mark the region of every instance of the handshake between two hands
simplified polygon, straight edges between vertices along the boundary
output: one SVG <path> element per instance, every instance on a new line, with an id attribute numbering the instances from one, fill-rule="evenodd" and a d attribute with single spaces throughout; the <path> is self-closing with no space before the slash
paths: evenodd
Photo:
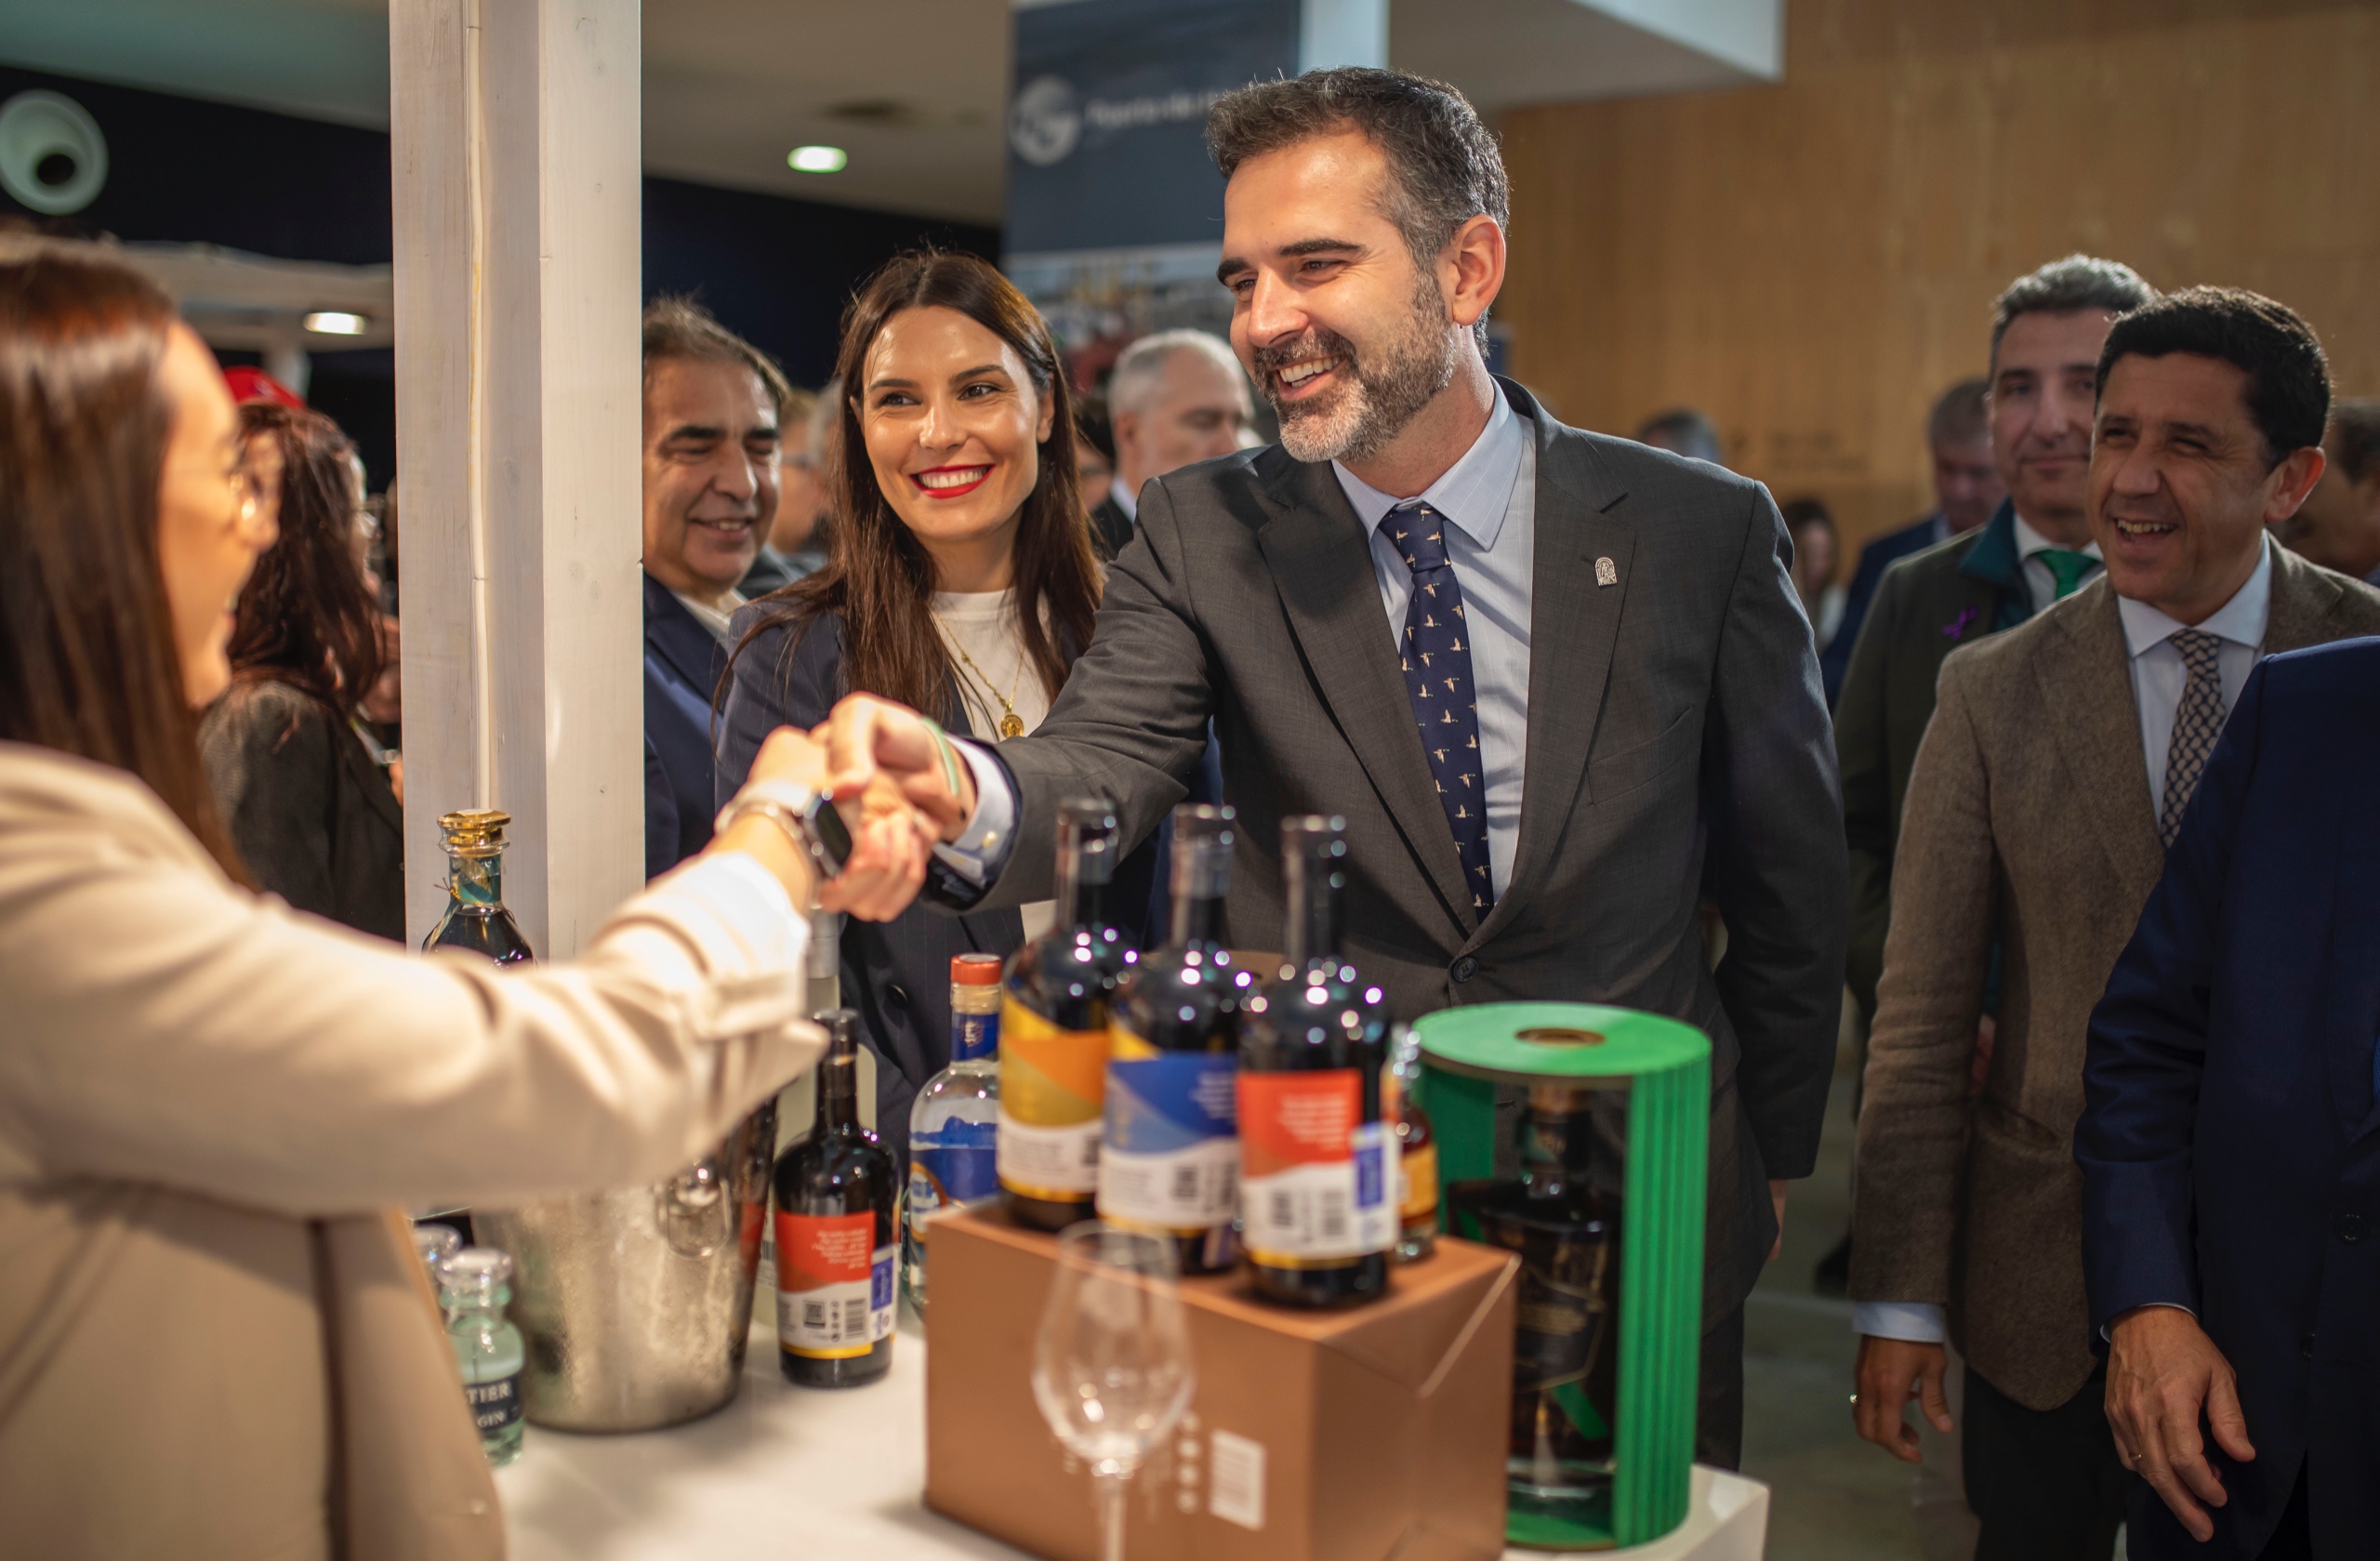
<path id="1" fill-rule="evenodd" d="M 975 811 L 976 796 L 971 767 L 937 725 L 906 707 L 862 694 L 840 700 L 826 721 L 808 733 L 787 726 L 770 734 L 754 761 L 748 781 L 787 780 L 832 797 L 853 842 L 841 872 L 814 887 L 820 907 L 875 921 L 889 921 L 908 907 L 921 888 L 933 844 L 957 840 Z M 799 904 L 807 900 L 810 875 L 766 820 L 749 820 L 719 842 L 723 849 L 748 851 L 785 880 Z"/>

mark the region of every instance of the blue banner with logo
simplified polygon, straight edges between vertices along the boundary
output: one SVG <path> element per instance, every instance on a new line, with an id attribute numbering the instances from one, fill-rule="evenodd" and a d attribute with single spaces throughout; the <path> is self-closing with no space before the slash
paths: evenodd
<path id="1" fill-rule="evenodd" d="M 1203 144 L 1206 112 L 1218 96 L 1251 81 L 1298 73 L 1301 0 L 1071 0 L 1015 11 L 1014 86 L 1010 114 L 1005 246 L 1012 256 L 1220 244 L 1223 186 Z"/>

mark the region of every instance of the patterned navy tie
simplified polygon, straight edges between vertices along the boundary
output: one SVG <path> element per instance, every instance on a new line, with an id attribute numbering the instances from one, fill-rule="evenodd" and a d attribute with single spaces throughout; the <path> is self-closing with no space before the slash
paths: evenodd
<path id="1" fill-rule="evenodd" d="M 1401 667 L 1427 760 L 1450 826 L 1476 916 L 1484 920 L 1495 901 L 1488 845 L 1483 767 L 1463 598 L 1443 538 L 1444 519 L 1428 505 L 1416 502 L 1392 509 L 1380 527 L 1411 572 L 1413 587 L 1400 644 Z"/>

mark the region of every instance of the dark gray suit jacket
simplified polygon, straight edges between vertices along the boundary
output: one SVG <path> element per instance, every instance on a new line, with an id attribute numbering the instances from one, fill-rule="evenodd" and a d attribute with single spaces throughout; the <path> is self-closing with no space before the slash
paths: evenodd
<path id="1" fill-rule="evenodd" d="M 1242 819 L 1228 906 L 1231 939 L 1241 946 L 1280 948 L 1283 910 L 1276 840 L 1284 816 L 1326 812 L 1347 817 L 1353 870 L 1346 908 L 1349 952 L 1403 1018 L 1458 1003 L 1516 999 L 1595 1000 L 1671 1014 L 1708 1031 L 1714 1043 L 1707 1313 L 1715 1321 L 1749 1290 L 1774 1234 L 1765 1179 L 1806 1177 L 1814 1167 L 1838 1023 L 1846 922 L 1845 861 L 1832 745 L 1810 631 L 1789 580 L 1790 540 L 1765 489 L 1714 467 L 1558 424 L 1515 384 L 1503 386 L 1537 442 L 1536 554 L 1525 793 L 1513 880 L 1483 924 L 1475 923 L 1452 840 L 1415 728 L 1364 530 L 1327 464 L 1300 464 L 1275 445 L 1173 471 L 1144 487 L 1134 538 L 1111 571 L 1093 642 L 1041 728 L 996 750 L 1016 780 L 1021 810 L 1011 864 L 980 904 L 1012 906 L 1051 893 L 1054 806 L 1063 795 L 1099 791 L 1117 800 L 1128 840 L 1144 837 L 1182 797 L 1213 721 L 1227 798 Z M 1695 912 L 1706 892 L 1727 919 L 1730 947 L 1715 973 L 1706 964 Z M 935 893 L 956 906 L 965 894 L 938 874 Z"/>

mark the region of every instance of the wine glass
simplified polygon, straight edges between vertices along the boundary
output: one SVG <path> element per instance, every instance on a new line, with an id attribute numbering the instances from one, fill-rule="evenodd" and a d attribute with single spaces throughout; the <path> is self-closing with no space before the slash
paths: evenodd
<path id="1" fill-rule="evenodd" d="M 1074 1224 L 1059 1236 L 1055 1273 L 1037 1338 L 1031 1382 L 1042 1416 L 1067 1449 L 1090 1465 L 1101 1523 L 1103 1561 L 1123 1561 L 1126 1488 L 1142 1461 L 1171 1432 L 1192 1398 L 1195 1374 L 1172 1244 L 1159 1236 L 1106 1225 L 1095 1220 Z"/>

